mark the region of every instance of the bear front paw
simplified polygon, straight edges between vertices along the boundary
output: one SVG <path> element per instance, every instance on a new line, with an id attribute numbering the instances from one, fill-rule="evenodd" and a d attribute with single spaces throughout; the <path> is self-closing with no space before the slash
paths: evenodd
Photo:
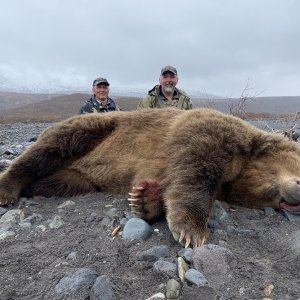
<path id="1" fill-rule="evenodd" d="M 194 248 L 203 246 L 206 241 L 208 235 L 208 231 L 207 228 L 194 228 L 191 226 L 187 224 L 182 223 L 178 223 L 180 224 L 172 225 L 169 224 L 169 227 L 175 240 L 184 245 L 186 249 L 190 245 Z"/>

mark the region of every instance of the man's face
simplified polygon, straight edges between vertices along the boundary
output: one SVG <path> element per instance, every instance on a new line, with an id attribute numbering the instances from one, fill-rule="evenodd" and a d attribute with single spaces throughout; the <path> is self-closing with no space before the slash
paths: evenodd
<path id="1" fill-rule="evenodd" d="M 162 87 L 163 91 L 167 93 L 173 93 L 174 90 L 178 81 L 178 77 L 174 74 L 170 72 L 166 72 L 160 76 L 159 82 Z"/>
<path id="2" fill-rule="evenodd" d="M 92 90 L 98 100 L 103 101 L 107 99 L 109 92 L 109 86 L 108 86 L 105 84 L 98 84 L 100 85 L 93 86 Z"/>

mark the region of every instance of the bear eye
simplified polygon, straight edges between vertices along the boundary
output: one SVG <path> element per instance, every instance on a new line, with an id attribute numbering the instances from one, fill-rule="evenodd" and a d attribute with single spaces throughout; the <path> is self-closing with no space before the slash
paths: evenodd
<path id="1" fill-rule="evenodd" d="M 271 198 L 276 198 L 280 193 L 280 188 L 279 190 L 278 186 L 272 186 L 267 190 L 266 190 L 265 194 L 267 197 L 273 199 Z"/>

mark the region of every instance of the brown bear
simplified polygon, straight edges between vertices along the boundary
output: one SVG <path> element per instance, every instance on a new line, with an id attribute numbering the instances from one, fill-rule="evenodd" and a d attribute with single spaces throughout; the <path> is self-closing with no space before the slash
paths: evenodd
<path id="1" fill-rule="evenodd" d="M 288 141 L 282 136 L 265 132 L 237 118 L 209 109 L 196 109 L 188 111 L 173 109 L 151 109 L 131 112 L 113 112 L 105 114 L 90 114 L 71 118 L 45 130 L 34 144 L 18 157 L 0 177 L 0 206 L 15 203 L 21 195 L 68 196 L 99 191 L 130 195 L 129 201 L 133 211 L 145 220 L 150 221 L 158 217 L 165 211 L 169 227 L 175 238 L 197 247 L 202 245 L 207 235 L 207 224 L 211 211 L 213 200 L 222 195 L 223 200 L 253 208 L 270 207 L 300 211 L 300 147 L 294 142 Z"/>

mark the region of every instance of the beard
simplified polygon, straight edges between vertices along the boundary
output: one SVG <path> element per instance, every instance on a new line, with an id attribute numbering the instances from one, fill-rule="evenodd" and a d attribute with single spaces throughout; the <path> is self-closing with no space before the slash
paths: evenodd
<path id="1" fill-rule="evenodd" d="M 164 92 L 169 93 L 173 93 L 175 88 L 173 85 L 165 85 L 163 88 Z"/>

